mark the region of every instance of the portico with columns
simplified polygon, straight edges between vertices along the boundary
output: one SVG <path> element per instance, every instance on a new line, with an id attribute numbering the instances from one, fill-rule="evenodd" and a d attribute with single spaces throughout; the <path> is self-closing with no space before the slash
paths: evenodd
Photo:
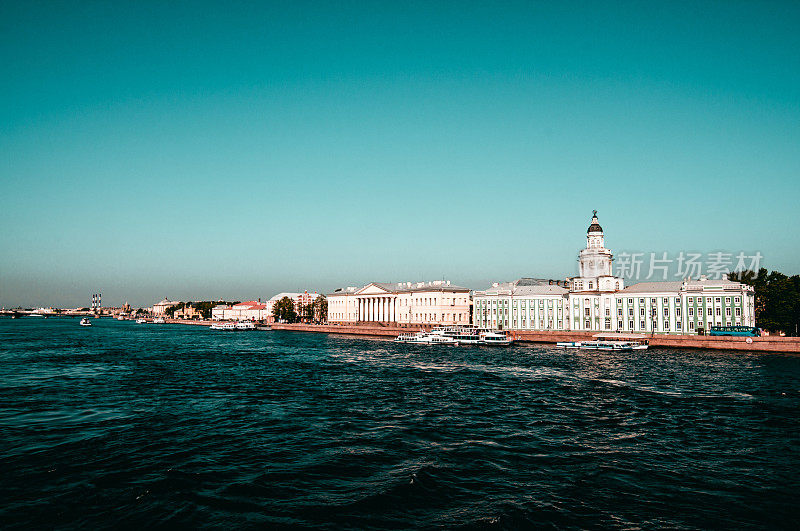
<path id="1" fill-rule="evenodd" d="M 371 283 L 359 289 L 351 289 L 339 290 L 327 296 L 329 304 L 328 321 L 334 323 L 379 323 L 405 325 L 410 324 L 470 324 L 470 289 L 451 285 L 449 281 L 432 281 L 434 282 Z"/>

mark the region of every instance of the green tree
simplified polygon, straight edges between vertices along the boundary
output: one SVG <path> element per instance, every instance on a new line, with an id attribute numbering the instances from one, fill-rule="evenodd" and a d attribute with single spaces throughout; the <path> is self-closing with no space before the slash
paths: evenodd
<path id="1" fill-rule="evenodd" d="M 323 323 L 327 321 L 328 304 L 327 299 L 323 295 L 319 295 L 311 304 L 313 312 L 313 318 L 312 318 L 315 323 Z"/>
<path id="2" fill-rule="evenodd" d="M 753 286 L 755 293 L 755 312 L 756 326 L 773 331 L 782 331 L 789 335 L 797 336 L 800 328 L 800 276 L 796 275 L 790 277 L 777 271 L 767 272 L 766 268 L 761 268 L 757 274 L 752 271 L 744 271 L 727 275 L 730 280 L 738 281 Z"/>
<path id="3" fill-rule="evenodd" d="M 296 312 L 294 303 L 290 297 L 286 296 L 276 302 L 273 307 L 273 316 L 277 322 L 281 322 L 294 323 L 298 321 L 298 316 Z"/>

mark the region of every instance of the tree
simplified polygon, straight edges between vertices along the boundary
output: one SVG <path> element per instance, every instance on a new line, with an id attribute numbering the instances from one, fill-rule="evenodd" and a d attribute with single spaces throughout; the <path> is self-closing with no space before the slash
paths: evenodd
<path id="1" fill-rule="evenodd" d="M 328 304 L 327 299 L 323 295 L 319 295 L 311 304 L 313 312 L 312 314 L 313 316 L 312 318 L 315 323 L 323 323 L 327 321 Z"/>
<path id="2" fill-rule="evenodd" d="M 300 316 L 303 321 L 308 322 L 312 322 L 314 318 L 314 306 L 313 302 L 306 305 L 301 305 L 300 310 Z"/>
<path id="3" fill-rule="evenodd" d="M 273 307 L 273 316 L 277 322 L 285 322 L 292 323 L 297 322 L 298 318 L 295 308 L 294 302 L 287 295 L 276 302 Z"/>
<path id="4" fill-rule="evenodd" d="M 761 268 L 757 274 L 752 271 L 744 271 L 737 273 L 729 273 L 728 279 L 744 283 L 753 286 L 755 293 L 755 313 L 756 325 L 767 330 L 782 331 L 789 335 L 797 335 L 800 327 L 800 276 L 794 275 L 790 277 L 777 271 L 767 272 L 766 268 Z"/>

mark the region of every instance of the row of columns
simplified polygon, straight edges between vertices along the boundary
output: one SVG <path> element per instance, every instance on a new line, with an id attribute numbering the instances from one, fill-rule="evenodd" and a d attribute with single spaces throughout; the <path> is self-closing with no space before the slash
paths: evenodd
<path id="1" fill-rule="evenodd" d="M 389 322 L 397 322 L 397 299 L 394 297 L 358 297 L 358 321 Z"/>

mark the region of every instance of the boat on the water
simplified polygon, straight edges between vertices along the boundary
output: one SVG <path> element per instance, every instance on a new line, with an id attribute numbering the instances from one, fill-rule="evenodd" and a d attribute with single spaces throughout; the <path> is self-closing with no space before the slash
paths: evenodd
<path id="1" fill-rule="evenodd" d="M 220 322 L 212 324 L 209 328 L 212 330 L 219 330 L 232 331 L 236 330 L 236 324 L 232 322 Z"/>
<path id="2" fill-rule="evenodd" d="M 596 339 L 589 341 L 565 342 L 558 342 L 556 346 L 569 349 L 596 350 L 609 351 L 625 351 L 644 350 L 648 349 L 649 345 L 648 341 L 644 335 L 638 334 L 600 333 L 593 336 Z"/>
<path id="3" fill-rule="evenodd" d="M 140 318 L 136 320 L 137 325 L 138 324 L 146 324 L 147 322 L 147 320 L 143 318 Z"/>
<path id="4" fill-rule="evenodd" d="M 456 346 L 460 343 L 453 338 L 438 334 L 421 331 L 422 332 L 400 334 L 394 341 L 400 343 L 405 343 L 424 344 L 431 345 L 435 344 L 442 345 L 451 345 Z"/>
<path id="5" fill-rule="evenodd" d="M 91 321 L 87 318 L 82 318 L 80 321 L 80 326 L 92 326 L 92 325 Z"/>
<path id="6" fill-rule="evenodd" d="M 268 331 L 272 330 L 271 326 L 265 325 L 256 325 L 256 330 L 263 331 Z"/>
<path id="7" fill-rule="evenodd" d="M 430 333 L 436 335 L 440 335 L 454 339 L 461 344 L 469 344 L 499 346 L 506 346 L 511 344 L 513 340 L 507 336 L 504 332 L 487 328 L 483 328 L 474 326 L 462 326 L 443 326 L 433 328 Z"/>
<path id="8" fill-rule="evenodd" d="M 159 317 L 152 320 L 153 324 L 163 324 L 165 323 L 165 319 L 163 317 Z"/>
<path id="9" fill-rule="evenodd" d="M 250 321 L 240 321 L 235 324 L 236 331 L 237 330 L 246 330 L 244 331 L 252 330 L 256 330 L 256 326 L 254 322 Z"/>

